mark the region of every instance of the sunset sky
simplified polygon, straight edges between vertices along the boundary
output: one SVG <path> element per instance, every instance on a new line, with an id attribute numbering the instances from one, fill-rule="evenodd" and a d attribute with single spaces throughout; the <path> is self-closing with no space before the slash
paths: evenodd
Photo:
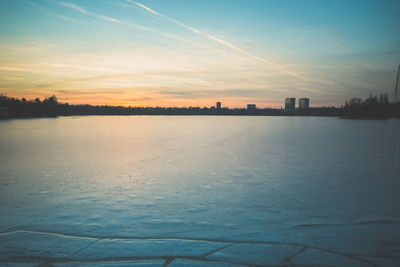
<path id="1" fill-rule="evenodd" d="M 249 103 L 254 103 L 261 107 L 281 107 L 285 97 L 309 97 L 312 106 L 331 105 L 342 105 L 346 99 L 357 96 L 364 98 L 372 94 L 387 93 L 392 96 L 397 68 L 400 61 L 400 1 L 368 0 L 351 1 L 297 0 L 93 0 L 82 1 L 61 0 L 0 0 L 0 92 L 9 96 L 32 98 L 43 98 L 55 94 L 61 102 L 135 106 L 210 106 L 220 100 L 225 107 L 242 107 Z"/>

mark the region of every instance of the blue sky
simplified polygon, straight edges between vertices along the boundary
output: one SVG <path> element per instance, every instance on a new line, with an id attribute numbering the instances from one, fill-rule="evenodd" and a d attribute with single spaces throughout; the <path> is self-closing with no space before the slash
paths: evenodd
<path id="1" fill-rule="evenodd" d="M 209 106 L 217 100 L 222 101 L 224 106 L 239 107 L 251 102 L 261 107 L 281 107 L 285 97 L 310 97 L 312 105 L 340 105 L 350 97 L 367 97 L 370 92 L 374 94 L 385 93 L 392 94 L 397 66 L 400 62 L 400 1 L 381 1 L 247 0 L 145 0 L 141 1 L 121 0 L 74 1 L 70 0 L 1 0 L 0 8 L 0 92 L 8 95 L 32 98 L 55 94 L 63 101 L 73 103 L 108 104 L 142 106 Z"/>

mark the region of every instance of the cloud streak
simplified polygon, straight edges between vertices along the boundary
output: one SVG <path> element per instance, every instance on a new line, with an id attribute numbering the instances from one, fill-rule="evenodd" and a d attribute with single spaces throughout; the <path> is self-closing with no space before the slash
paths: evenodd
<path id="1" fill-rule="evenodd" d="M 48 9 L 36 3 L 29 1 L 22 1 L 25 3 L 37 8 L 42 12 L 47 15 L 50 16 L 69 22 L 78 24 L 82 24 L 80 22 L 68 17 L 58 14 L 58 13 Z"/>
<path id="2" fill-rule="evenodd" d="M 211 35 L 209 35 L 195 28 L 169 17 L 162 14 L 140 3 L 132 1 L 133 0 L 127 0 L 127 3 L 128 2 L 142 8 L 143 9 L 153 14 L 161 17 L 169 21 L 179 25 L 197 34 L 199 34 L 224 46 L 257 60 L 263 63 L 267 63 L 268 62 L 264 59 L 244 50 L 238 47 L 233 44 L 216 37 Z"/>
<path id="3" fill-rule="evenodd" d="M 188 40 L 186 40 L 178 36 L 168 33 L 152 28 L 136 24 L 110 17 L 95 13 L 88 10 L 80 6 L 73 3 L 67 2 L 55 2 L 60 5 L 68 8 L 73 9 L 83 14 L 84 14 L 109 22 L 122 25 L 144 31 L 152 32 L 157 34 L 162 35 L 165 37 L 183 42 L 188 42 Z"/>
<path id="4" fill-rule="evenodd" d="M 305 79 L 299 74 L 294 72 L 287 69 L 283 66 L 270 62 L 265 59 L 247 51 L 229 42 L 217 37 L 203 32 L 195 28 L 184 23 L 162 14 L 154 10 L 149 7 L 137 2 L 130 0 L 125 0 L 129 3 L 139 7 L 147 11 L 152 14 L 156 15 L 185 28 L 190 31 L 191 31 L 217 43 L 246 56 L 258 61 L 269 65 L 273 68 L 293 77 L 303 80 Z"/>

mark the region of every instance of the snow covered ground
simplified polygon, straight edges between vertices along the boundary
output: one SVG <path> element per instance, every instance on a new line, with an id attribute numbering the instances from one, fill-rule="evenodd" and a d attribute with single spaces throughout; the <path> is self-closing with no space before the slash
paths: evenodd
<path id="1" fill-rule="evenodd" d="M 47 119 L 32 119 L 0 121 L 0 265 L 11 266 L 244 266 L 252 265 L 347 266 L 400 266 L 400 151 L 393 146 L 391 121 L 367 121 L 304 117 L 250 117 L 148 116 L 113 117 L 88 116 Z"/>

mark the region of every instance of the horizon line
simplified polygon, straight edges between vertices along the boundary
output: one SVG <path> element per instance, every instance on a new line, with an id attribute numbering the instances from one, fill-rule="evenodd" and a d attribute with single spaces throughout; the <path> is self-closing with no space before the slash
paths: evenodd
<path id="1" fill-rule="evenodd" d="M 102 104 L 78 103 L 69 103 L 68 101 L 64 102 L 58 100 L 58 97 L 54 94 L 48 97 L 43 97 L 41 100 L 40 97 L 32 98 L 21 97 L 15 96 L 10 96 L 5 93 L 0 93 L 0 97 L 14 98 L 21 101 L 24 99 L 28 102 L 33 102 L 38 98 L 41 102 L 54 96 L 55 96 L 57 100 L 57 104 L 61 104 L 76 105 L 76 106 L 81 105 L 111 107 L 136 108 L 173 108 L 188 109 L 192 108 L 207 109 L 213 109 L 213 108 L 217 109 L 216 103 L 219 102 L 222 104 L 222 101 L 215 101 L 213 105 L 205 106 L 207 105 L 199 106 L 189 105 L 185 106 L 171 105 L 173 106 L 159 105 L 147 105 L 139 106 L 141 105 L 123 104 Z M 284 110 L 284 103 L 278 107 L 268 106 L 264 106 L 255 102 L 249 102 L 240 107 L 238 106 L 221 106 L 220 110 L 221 109 L 247 109 L 247 105 L 256 105 L 256 109 L 263 109 Z M 331 103 L 327 105 L 321 104 L 323 105 L 310 105 L 309 108 L 340 108 L 344 106 L 344 104 L 335 104 Z M 294 96 L 294 98 L 299 99 L 304 98 L 302 97 L 298 98 Z M 285 100 L 286 96 L 282 99 Z"/>

